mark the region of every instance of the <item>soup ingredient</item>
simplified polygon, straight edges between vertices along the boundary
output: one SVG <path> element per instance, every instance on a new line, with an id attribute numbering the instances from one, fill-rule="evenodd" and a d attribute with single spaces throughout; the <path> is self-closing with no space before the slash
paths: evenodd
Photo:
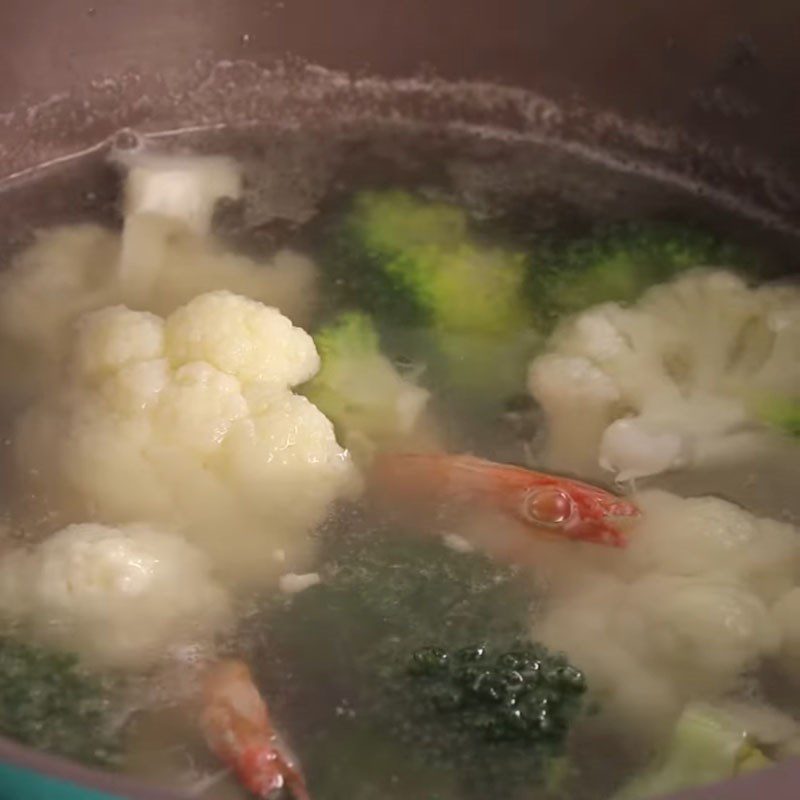
<path id="1" fill-rule="evenodd" d="M 3 614 L 31 629 L 35 638 L 51 646 L 78 653 L 83 660 L 95 666 L 132 669 L 148 667 L 181 645 L 206 642 L 230 622 L 230 609 L 226 593 L 214 579 L 205 556 L 175 534 L 141 524 L 116 527 L 87 523 L 65 527 L 30 550 L 20 549 L 7 554 L 0 563 L 0 600 Z"/>
<path id="2" fill-rule="evenodd" d="M 292 757 L 286 751 L 273 727 L 266 704 L 259 692 L 245 663 L 237 660 L 227 660 L 214 665 L 205 680 L 204 701 L 201 724 L 210 749 L 228 766 L 233 769 L 241 783 L 255 796 L 267 800 L 286 787 L 295 800 L 307 800 L 308 794 L 303 777 Z"/>
<path id="3" fill-rule="evenodd" d="M 426 324 L 442 331 L 468 331 L 488 334 L 518 332 L 525 327 L 526 314 L 519 298 L 525 271 L 526 258 L 523 254 L 482 245 L 471 235 L 467 213 L 464 209 L 445 203 L 431 202 L 400 191 L 364 192 L 355 196 L 350 210 L 337 232 L 334 244 L 344 262 L 361 265 L 353 279 L 362 283 L 368 295 L 361 295 L 362 302 L 371 303 L 390 317 Z"/>
<path id="4" fill-rule="evenodd" d="M 626 633 L 629 643 L 633 644 L 634 636 L 640 636 L 639 649 L 658 662 L 662 668 L 682 675 L 686 686 L 698 692 L 717 690 L 720 685 L 732 685 L 735 677 L 757 662 L 758 658 L 774 653 L 779 643 L 778 631 L 770 619 L 767 606 L 760 599 L 737 584 L 722 580 L 650 575 L 642 578 L 631 585 L 626 600 L 633 610 L 630 614 L 625 606 L 618 608 L 615 623 L 620 628 L 631 627 Z"/>
<path id="5" fill-rule="evenodd" d="M 636 572 L 653 572 L 688 577 L 714 577 L 742 584 L 770 605 L 795 586 L 800 578 L 800 543 L 797 530 L 793 525 L 757 516 L 728 501 L 713 497 L 685 498 L 661 490 L 646 490 L 634 496 L 644 515 L 630 532 L 631 544 L 625 558 Z"/>
<path id="6" fill-rule="evenodd" d="M 554 353 L 546 353 L 536 358 L 530 366 L 528 380 L 529 390 L 543 412 L 546 422 L 546 448 L 542 460 L 550 469 L 585 475 L 599 475 L 598 462 L 599 441 L 603 431 L 616 413 L 620 399 L 620 392 L 613 379 L 583 355 L 576 357 Z M 651 450 L 649 458 L 659 451 Z"/>
<path id="7" fill-rule="evenodd" d="M 685 702 L 716 698 L 737 687 L 744 673 L 777 653 L 782 634 L 768 609 L 798 582 L 800 546 L 797 531 L 790 525 L 756 517 L 729 502 L 715 498 L 682 498 L 663 491 L 651 490 L 638 493 L 632 498 L 643 514 L 627 529 L 629 547 L 611 557 L 607 551 L 579 549 L 561 542 L 532 543 L 528 562 L 543 575 L 551 589 L 546 613 L 533 621 L 531 634 L 549 647 L 564 651 L 587 676 L 592 695 L 611 725 L 637 734 L 643 742 L 657 740 L 670 728 Z"/>
<path id="8" fill-rule="evenodd" d="M 590 309 L 560 325 L 548 343 L 548 354 L 533 360 L 528 385 L 533 396 L 542 402 L 551 434 L 543 457 L 546 467 L 597 473 L 600 465 L 622 481 L 655 474 L 671 468 L 733 458 L 752 452 L 753 442 L 741 434 L 749 429 L 758 433 L 758 411 L 764 398 L 800 396 L 800 375 L 795 365 L 800 342 L 800 290 L 790 287 L 749 288 L 739 277 L 724 271 L 692 271 L 667 284 L 653 287 L 630 309 L 611 303 Z M 580 375 L 580 381 L 572 387 L 565 375 Z"/>
<path id="9" fill-rule="evenodd" d="M 290 594 L 298 593 L 318 584 L 321 579 L 318 573 L 308 573 L 301 575 L 293 573 L 282 575 L 279 583 L 281 591 Z"/>
<path id="10" fill-rule="evenodd" d="M 440 717 L 442 724 L 458 728 L 464 736 L 499 742 L 523 742 L 535 747 L 557 748 L 561 745 L 579 709 L 586 686 L 582 673 L 561 657 L 550 653 L 543 647 L 528 645 L 513 650 L 493 652 L 482 644 L 453 651 L 430 645 L 413 653 L 408 666 L 409 674 L 413 677 L 412 690 L 418 692 L 429 715 Z"/>
<path id="11" fill-rule="evenodd" d="M 356 475 L 349 455 L 337 444 L 331 423 L 304 397 L 292 393 L 291 387 L 310 379 L 320 364 L 312 338 L 275 309 L 225 291 L 201 295 L 163 320 L 151 314 L 112 306 L 81 318 L 67 382 L 24 414 L 15 427 L 15 451 L 23 476 L 44 489 L 62 511 L 85 517 L 89 514 L 117 524 L 144 519 L 180 527 L 187 537 L 209 553 L 217 566 L 231 577 L 268 584 L 285 571 L 296 571 L 310 560 L 315 547 L 309 534 L 324 519 L 333 500 L 356 489 Z M 284 563 L 273 557 L 276 550 L 284 550 Z"/>
<path id="12" fill-rule="evenodd" d="M 614 800 L 642 800 L 728 779 L 740 774 L 769 766 L 771 762 L 749 738 L 747 729 L 723 710 L 707 704 L 697 703 L 687 707 L 678 719 L 671 739 L 664 752 L 641 774 L 633 778 L 614 796 Z"/>
<path id="13" fill-rule="evenodd" d="M 242 175 L 239 166 L 231 158 L 216 156 L 177 156 L 140 152 L 133 154 L 117 155 L 116 160 L 128 169 L 124 192 L 124 211 L 127 224 L 135 221 L 140 217 L 152 215 L 180 221 L 189 229 L 199 234 L 207 234 L 211 228 L 212 217 L 217 204 L 221 199 L 238 200 L 242 193 Z"/>
<path id="14" fill-rule="evenodd" d="M 431 453 L 427 454 L 384 454 L 376 461 L 373 470 L 373 481 L 379 489 L 393 494 L 404 493 L 417 500 L 427 495 L 440 502 L 464 501 L 475 502 L 500 510 L 533 531 L 552 533 L 564 538 L 624 548 L 626 542 L 623 532 L 614 524 L 613 517 L 635 517 L 639 512 L 634 504 L 597 487 L 564 478 L 468 456 Z"/>
<path id="15" fill-rule="evenodd" d="M 360 192 L 334 235 L 330 258 L 335 268 L 342 269 L 353 300 L 385 321 L 415 327 L 426 357 L 435 352 L 434 362 L 442 382 L 483 396 L 490 390 L 494 396 L 516 390 L 524 383 L 524 365 L 537 338 L 530 333 L 529 314 L 523 302 L 523 289 L 528 262 L 527 254 L 481 242 L 471 230 L 466 210 L 450 204 L 429 201 L 401 191 Z"/>
<path id="16" fill-rule="evenodd" d="M 121 161 L 129 170 L 125 186 L 125 220 L 117 272 L 120 292 L 113 301 L 165 315 L 198 294 L 223 288 L 277 307 L 299 325 L 308 323 L 316 304 L 316 269 L 311 261 L 299 254 L 288 250 L 279 251 L 269 263 L 257 263 L 246 257 L 227 252 L 211 233 L 212 214 L 219 201 L 240 199 L 242 179 L 240 168 L 230 159 L 211 156 L 189 158 L 146 153 L 138 153 Z"/>
<path id="17" fill-rule="evenodd" d="M 606 302 L 633 303 L 648 287 L 671 280 L 682 271 L 696 267 L 749 266 L 751 260 L 748 254 L 701 231 L 682 226 L 659 223 L 623 223 L 598 228 L 586 237 L 571 240 L 565 244 L 540 242 L 535 250 L 529 280 L 529 291 L 544 328 L 551 328 L 563 317 Z"/>
<path id="18" fill-rule="evenodd" d="M 788 675 L 796 681 L 800 681 L 800 586 L 796 586 L 784 594 L 773 607 L 772 614 L 782 633 L 782 648 L 780 654 L 780 662 Z"/>
<path id="19" fill-rule="evenodd" d="M 764 401 L 757 405 L 757 414 L 759 418 L 789 436 L 800 439 L 800 398 L 792 398 L 774 397 L 769 400 Z"/>
<path id="20" fill-rule="evenodd" d="M 8 373 L 8 388 L 26 394 L 57 378 L 59 365 L 71 343 L 73 324 L 82 313 L 119 303 L 165 316 L 197 295 L 223 288 L 277 307 L 299 325 L 309 321 L 316 302 L 316 267 L 309 259 L 293 251 L 281 250 L 269 261 L 259 262 L 230 252 L 210 231 L 211 212 L 219 199 L 238 197 L 240 176 L 233 162 L 213 157 L 177 158 L 139 154 L 124 162 L 129 171 L 125 189 L 125 221 L 122 235 L 96 225 L 61 226 L 39 231 L 33 244 L 16 256 L 9 268 L 0 274 L 0 353 L 3 367 Z"/>
<path id="21" fill-rule="evenodd" d="M 113 768 L 118 762 L 122 745 L 119 727 L 114 722 L 115 684 L 106 678 L 89 672 L 79 665 L 76 656 L 31 645 L 4 635 L 0 640 L 0 734 L 40 750 L 94 765 Z"/>
<path id="22" fill-rule="evenodd" d="M 451 652 L 481 640 L 495 653 L 506 652 L 509 642 L 527 641 L 533 590 L 530 579 L 519 579 L 514 569 L 497 565 L 478 553 L 455 553 L 440 541 L 434 517 L 428 517 L 426 529 L 398 527 L 382 514 L 375 519 L 365 509 L 348 518 L 346 529 L 334 525 L 324 532 L 325 551 L 320 584 L 292 597 L 265 598 L 260 613 L 245 621 L 239 639 L 249 644 L 248 658 L 262 686 L 278 685 L 288 670 L 294 677 L 291 696 L 284 693 L 274 701 L 286 707 L 285 716 L 313 737 L 303 761 L 309 778 L 320 780 L 336 772 L 337 796 L 354 797 L 375 791 L 373 783 L 365 788 L 362 770 L 335 768 L 329 761 L 333 749 L 341 765 L 369 759 L 369 776 L 376 772 L 375 759 L 389 760 L 387 767 L 400 776 L 399 788 L 385 776 L 386 796 L 400 796 L 409 781 L 412 797 L 438 790 L 443 797 L 491 796 L 491 790 L 508 794 L 541 781 L 545 752 L 532 753 L 530 745 L 519 741 L 489 742 L 470 730 L 431 715 L 429 700 L 415 688 L 418 680 L 407 673 L 409 655 L 433 642 Z M 362 747 L 368 741 L 368 757 Z"/>
<path id="23" fill-rule="evenodd" d="M 321 370 L 303 390 L 309 399 L 334 422 L 341 442 L 360 457 L 368 461 L 378 449 L 396 446 L 411 436 L 417 428 L 430 396 L 429 392 L 403 377 L 381 352 L 378 334 L 370 317 L 360 312 L 350 312 L 342 315 L 314 337 L 322 362 Z"/>

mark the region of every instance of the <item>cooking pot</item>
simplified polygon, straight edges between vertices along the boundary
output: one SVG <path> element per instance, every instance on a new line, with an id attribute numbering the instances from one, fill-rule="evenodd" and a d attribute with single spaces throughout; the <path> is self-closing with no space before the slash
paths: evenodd
<path id="1" fill-rule="evenodd" d="M 453 136 L 467 134 L 488 141 L 523 141 L 670 183 L 695 200 L 697 212 L 713 217 L 714 208 L 745 217 L 793 264 L 800 247 L 800 107 L 798 103 L 800 6 L 792 0 L 700 0 L 691 4 L 646 0 L 194 0 L 4 0 L 0 6 L 0 255 L 17 246 L 32 224 L 113 214 L 115 187 L 102 158 L 110 146 L 129 147 L 140 135 L 167 139 L 175 132 L 206 134 L 255 126 L 347 136 L 353 130 L 397 135 L 414 127 Z M 106 775 L 0 740 L 0 800 L 102 800 L 106 798 L 167 798 L 176 796 L 126 778 Z M 800 798 L 800 765 L 788 763 L 740 780 L 683 794 L 683 799 L 745 800 L 756 796 L 784 800 Z M 644 190 L 626 199 L 607 193 L 601 200 L 611 205 L 650 202 Z M 49 190 L 31 179 L 47 164 Z"/>

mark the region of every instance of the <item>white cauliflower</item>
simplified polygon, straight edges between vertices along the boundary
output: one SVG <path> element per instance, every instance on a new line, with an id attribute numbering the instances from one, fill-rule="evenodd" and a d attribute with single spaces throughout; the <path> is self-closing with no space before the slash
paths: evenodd
<path id="1" fill-rule="evenodd" d="M 606 719 L 621 730 L 648 738 L 666 734 L 681 704 L 681 690 L 670 677 L 644 663 L 630 648 L 630 642 L 612 628 L 614 617 L 626 602 L 626 584 L 611 578 L 600 579 L 594 578 L 588 585 L 566 597 L 559 598 L 540 620 L 536 621 L 533 633 L 535 639 L 556 650 L 566 652 L 571 660 L 585 672 L 592 697 L 599 702 Z"/>
<path id="2" fill-rule="evenodd" d="M 316 268 L 308 258 L 289 250 L 280 251 L 266 264 L 229 252 L 210 232 L 211 217 L 218 199 L 239 197 L 241 179 L 237 166 L 227 159 L 208 157 L 179 158 L 137 155 L 126 162 L 129 170 L 125 191 L 125 220 L 122 235 L 95 225 L 64 226 L 41 231 L 32 246 L 20 253 L 0 277 L 0 362 L 9 377 L 8 383 L 24 393 L 53 377 L 54 370 L 66 352 L 75 320 L 84 312 L 119 303 L 165 316 L 198 294 L 224 288 L 276 307 L 298 324 L 306 324 L 316 303 Z"/>
<path id="3" fill-rule="evenodd" d="M 636 503 L 644 515 L 632 532 L 629 546 L 623 560 L 640 574 L 656 572 L 675 576 L 729 579 L 743 584 L 765 602 L 772 603 L 800 580 L 800 541 L 797 530 L 792 525 L 756 516 L 729 502 L 715 497 L 685 498 L 660 490 L 648 490 L 636 494 Z"/>
<path id="4" fill-rule="evenodd" d="M 651 574 L 632 584 L 626 593 L 624 604 L 618 608 L 612 627 L 619 627 L 619 637 L 653 670 L 667 673 L 684 694 L 712 692 L 721 693 L 735 686 L 737 679 L 747 668 L 755 665 L 764 657 L 775 653 L 779 644 L 779 632 L 765 604 L 754 594 L 735 582 L 702 577 L 688 578 L 669 575 Z"/>
<path id="5" fill-rule="evenodd" d="M 579 473 L 592 471 L 602 432 L 616 415 L 621 394 L 613 381 L 587 358 L 553 354 L 547 354 L 536 359 L 531 366 L 529 376 L 530 391 L 537 399 L 548 421 L 548 435 L 546 459 L 549 467 L 557 471 L 571 471 Z"/>
<path id="6" fill-rule="evenodd" d="M 357 458 L 368 461 L 378 449 L 394 447 L 417 447 L 425 443 L 424 412 L 429 399 L 429 392 L 401 375 L 387 357 L 381 353 L 379 337 L 372 320 L 365 314 L 350 312 L 342 315 L 316 334 L 315 341 L 322 355 L 322 368 L 311 383 L 303 389 L 306 394 L 336 425 L 344 442 Z"/>
<path id="7" fill-rule="evenodd" d="M 290 388 L 312 377 L 320 363 L 312 338 L 275 309 L 225 291 L 201 295 L 165 319 L 117 305 L 81 317 L 67 383 L 24 414 L 16 425 L 15 452 L 23 474 L 73 519 L 93 517 L 117 524 L 144 519 L 183 527 L 188 537 L 203 547 L 225 571 L 240 579 L 277 580 L 279 570 L 303 571 L 313 552 L 312 530 L 323 520 L 333 500 L 355 488 L 355 473 L 348 453 L 337 444 L 331 423 L 306 398 L 293 394 Z M 279 565 L 272 556 L 277 548 L 287 553 L 286 565 Z"/>
<path id="8" fill-rule="evenodd" d="M 783 641 L 784 652 L 795 652 L 800 661 L 800 644 L 791 645 L 792 613 L 800 610 L 800 597 L 792 599 L 800 573 L 800 539 L 794 526 L 757 517 L 724 500 L 709 497 L 685 499 L 658 489 L 638 493 L 633 499 L 644 513 L 629 526 L 629 547 L 613 553 L 578 550 L 567 543 L 557 552 L 538 548 L 538 568 L 554 582 L 543 617 L 534 621 L 533 636 L 551 647 L 565 651 L 575 663 L 587 672 L 588 682 L 610 720 L 618 722 L 622 729 L 656 737 L 667 732 L 686 701 L 721 695 L 735 687 L 747 670 L 777 653 Z"/>
<path id="9" fill-rule="evenodd" d="M 140 523 L 116 527 L 87 523 L 65 527 L 31 550 L 18 549 L 0 559 L 0 613 L 29 626 L 33 635 L 48 644 L 78 653 L 89 663 L 117 668 L 146 668 L 165 656 L 171 648 L 207 641 L 230 622 L 230 606 L 227 595 L 213 577 L 207 558 L 179 536 Z"/>
<path id="10" fill-rule="evenodd" d="M 744 429 L 758 424 L 758 406 L 766 399 L 800 396 L 800 289 L 765 287 L 753 289 L 733 274 L 721 271 L 698 271 L 682 275 L 670 283 L 651 288 L 631 309 L 612 303 L 592 308 L 563 323 L 549 342 L 548 352 L 533 361 L 528 388 L 546 412 L 550 435 L 544 462 L 560 469 L 599 474 L 599 466 L 624 480 L 661 473 L 668 469 L 730 455 L 736 449 L 727 443 Z M 566 364 L 580 365 L 582 377 L 564 380 Z M 582 439 L 565 437 L 564 431 L 578 430 Z"/>

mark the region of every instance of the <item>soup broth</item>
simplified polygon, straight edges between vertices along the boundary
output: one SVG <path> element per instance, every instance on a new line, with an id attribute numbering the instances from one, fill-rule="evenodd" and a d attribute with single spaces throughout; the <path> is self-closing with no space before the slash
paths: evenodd
<path id="1" fill-rule="evenodd" d="M 777 339 L 800 318 L 800 299 L 792 279 L 797 239 L 697 192 L 540 144 L 499 142 L 452 135 L 255 131 L 247 129 L 152 140 L 128 135 L 110 152 L 76 159 L 0 189 L 0 253 L 6 265 L 2 354 L 4 457 L 3 557 L 10 563 L 0 584 L 8 640 L 76 655 L 82 668 L 108 682 L 101 723 L 114 741 L 114 759 L 87 759 L 210 800 L 252 796 L 210 750 L 199 723 L 204 669 L 223 656 L 245 661 L 315 800 L 538 798 L 603 799 L 652 796 L 659 788 L 624 789 L 668 751 L 684 712 L 713 705 L 768 763 L 796 748 L 793 671 L 800 638 L 788 621 L 800 583 L 800 552 L 796 543 L 800 338 Z M 585 511 L 564 481 L 585 480 L 636 505 L 637 518 L 611 513 L 628 546 L 615 549 L 588 523 L 568 537 L 557 513 L 552 524 L 521 525 L 513 481 L 500 464 L 555 475 L 573 517 Z M 372 496 L 374 464 L 415 451 L 459 484 L 464 453 L 494 462 L 470 467 L 489 503 L 439 489 L 436 472 L 415 475 L 413 495 Z M 536 646 L 536 670 L 558 669 L 559 682 L 537 684 L 544 723 L 514 730 L 515 688 L 478 689 L 479 681 L 528 679 L 504 657 Z M 141 539 L 141 550 L 94 564 L 88 550 L 133 523 L 163 529 L 179 541 Z M 431 647 L 478 666 L 466 686 L 463 669 L 443 679 L 446 697 L 414 674 L 414 659 Z M 254 299 L 206 328 L 185 310 L 218 289 Z M 276 308 L 313 338 L 323 360 L 319 374 L 308 338 L 286 339 L 259 316 L 262 303 Z M 128 406 L 128 383 L 109 384 L 108 373 L 138 363 L 154 365 Z M 121 561 L 157 572 L 175 553 L 180 563 L 138 593 Z M 21 733 L 9 715 L 0 728 L 9 737 L 78 757 L 64 742 Z M 95 312 L 122 304 L 136 312 L 112 338 Z M 180 385 L 184 393 L 146 429 L 138 416 Z M 182 169 L 199 182 L 170 207 L 171 178 Z M 633 355 L 604 355 L 591 348 L 612 332 Z M 45 552 L 55 533 L 88 523 L 107 527 L 86 540 L 74 530 Z M 626 439 L 601 439 L 619 421 L 646 420 Z M 198 400 L 221 372 L 227 377 L 212 406 Z M 54 574 L 62 587 L 29 600 L 25 583 L 42 588 Z M 558 358 L 599 373 L 548 371 Z M 138 168 L 149 182 L 138 201 L 130 182 Z M 257 327 L 265 347 L 232 341 Z M 145 266 L 159 263 L 148 290 L 137 283 Z M 107 271 L 132 283 L 106 292 Z M 575 702 L 566 700 L 567 670 L 575 670 Z M 97 429 L 94 403 L 113 406 Z M 243 178 L 242 191 L 225 188 L 232 173 Z M 214 220 L 201 220 L 206 190 Z M 5 672 L 7 696 L 21 675 Z M 72 602 L 68 624 L 57 609 Z M 165 233 L 158 219 L 181 223 Z M 125 528 L 126 543 L 144 534 Z"/>

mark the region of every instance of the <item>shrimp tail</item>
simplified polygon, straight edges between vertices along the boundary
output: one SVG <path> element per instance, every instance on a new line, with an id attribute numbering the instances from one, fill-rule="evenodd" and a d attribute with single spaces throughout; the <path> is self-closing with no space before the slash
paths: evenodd
<path id="1" fill-rule="evenodd" d="M 272 726 L 266 703 L 257 689 L 247 666 L 239 660 L 227 660 L 214 665 L 209 672 L 204 687 L 204 706 L 201 718 L 201 726 L 210 750 L 235 773 L 241 784 L 255 796 L 266 800 L 285 787 L 296 800 L 309 800 L 309 794 L 302 774 L 286 750 Z"/>

